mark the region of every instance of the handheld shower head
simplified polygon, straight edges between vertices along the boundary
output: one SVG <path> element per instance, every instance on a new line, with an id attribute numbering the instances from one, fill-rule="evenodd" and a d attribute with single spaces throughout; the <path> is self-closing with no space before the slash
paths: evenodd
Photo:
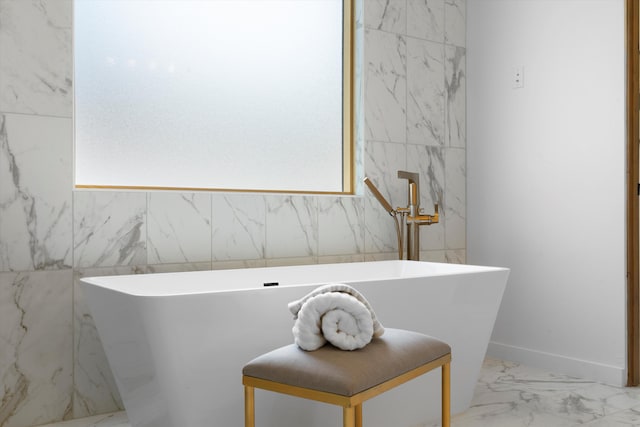
<path id="1" fill-rule="evenodd" d="M 376 198 L 388 213 L 393 216 L 396 213 L 390 204 L 384 197 L 369 178 L 365 176 L 364 182 Z"/>

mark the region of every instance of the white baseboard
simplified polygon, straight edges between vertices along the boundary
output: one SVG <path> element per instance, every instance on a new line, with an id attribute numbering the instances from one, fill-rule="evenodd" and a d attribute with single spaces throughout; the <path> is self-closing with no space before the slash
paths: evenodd
<path id="1" fill-rule="evenodd" d="M 548 353 L 491 341 L 488 346 L 487 356 L 496 359 L 511 361 L 557 373 L 564 374 L 611 385 L 618 386 L 624 386 L 626 383 L 626 367 L 620 367 L 609 365 L 578 359 L 556 354 Z"/>

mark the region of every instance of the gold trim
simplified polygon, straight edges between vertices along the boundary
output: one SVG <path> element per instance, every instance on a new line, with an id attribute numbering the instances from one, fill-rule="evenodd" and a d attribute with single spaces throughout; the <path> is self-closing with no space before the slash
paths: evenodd
<path id="1" fill-rule="evenodd" d="M 637 386 L 640 382 L 640 243 L 640 214 L 638 188 L 640 165 L 639 153 L 640 131 L 640 101 L 639 97 L 640 87 L 640 56 L 639 52 L 640 44 L 640 7 L 637 0 L 626 0 L 626 47 L 627 101 L 626 105 L 627 123 L 627 386 Z"/>
<path id="2" fill-rule="evenodd" d="M 255 427 L 255 396 L 254 387 L 248 386 L 244 386 L 245 418 L 245 427 Z"/>
<path id="3" fill-rule="evenodd" d="M 362 405 L 363 404 L 360 404 L 355 406 L 355 423 L 356 427 L 362 427 L 363 422 Z"/>
<path id="4" fill-rule="evenodd" d="M 289 395 L 307 399 L 340 406 L 347 407 L 353 406 L 351 402 L 351 397 L 342 395 L 300 387 L 290 385 L 255 377 L 243 376 L 243 385 L 251 387 Z"/>
<path id="5" fill-rule="evenodd" d="M 194 192 L 209 192 L 213 191 L 218 192 L 245 193 L 258 193 L 263 194 L 267 193 L 280 194 L 321 195 L 353 195 L 348 193 L 343 192 L 291 190 L 273 190 L 251 189 L 237 189 L 219 188 L 197 187 L 178 187 L 146 186 L 133 186 L 111 185 L 94 185 L 76 184 L 74 188 L 85 190 L 113 190 L 136 191 L 171 191 Z"/>
<path id="6" fill-rule="evenodd" d="M 450 425 L 451 414 L 450 401 L 451 388 L 450 383 L 451 370 L 450 367 L 450 360 L 442 366 L 441 395 L 442 427 L 449 427 Z"/>
<path id="7" fill-rule="evenodd" d="M 362 427 L 358 425 L 357 425 L 355 421 L 355 412 L 354 407 L 343 407 L 343 427 Z"/>
<path id="8" fill-rule="evenodd" d="M 343 148 L 343 193 L 353 194 L 355 190 L 355 163 L 354 148 L 355 144 L 354 131 L 354 110 L 355 62 L 354 58 L 355 52 L 355 13 L 354 0 L 344 0 L 343 3 L 343 140 L 342 144 Z"/>

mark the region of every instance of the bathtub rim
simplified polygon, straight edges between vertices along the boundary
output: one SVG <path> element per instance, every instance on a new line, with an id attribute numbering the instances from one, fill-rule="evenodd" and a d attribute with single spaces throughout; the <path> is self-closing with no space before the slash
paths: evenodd
<path id="1" fill-rule="evenodd" d="M 135 297 L 169 297 L 230 292 L 267 291 L 285 287 L 306 287 L 337 283 L 355 284 L 359 283 L 396 281 L 424 277 L 436 277 L 510 271 L 509 268 L 501 267 L 421 261 L 401 260 L 384 260 L 343 263 L 316 264 L 229 269 L 134 274 L 94 276 L 81 278 L 80 281 L 86 286 L 94 286 Z M 216 276 L 239 276 L 243 274 L 257 275 L 264 272 L 266 276 L 306 269 L 314 270 L 318 269 L 327 270 L 334 268 L 339 269 L 335 276 L 341 276 L 339 271 L 354 266 L 359 269 L 373 266 L 394 269 L 390 271 L 397 274 L 391 275 L 385 270 L 386 275 L 376 277 L 369 275 L 365 277 L 345 280 L 297 280 L 287 283 L 269 278 L 256 280 L 257 284 L 235 287 L 212 289 L 210 283 L 178 285 L 172 282 L 167 284 L 171 279 L 178 278 L 183 282 L 193 279 L 210 280 Z M 273 281 L 279 282 L 279 286 L 264 286 L 264 284 Z M 437 267 L 435 271 L 420 270 Z"/>

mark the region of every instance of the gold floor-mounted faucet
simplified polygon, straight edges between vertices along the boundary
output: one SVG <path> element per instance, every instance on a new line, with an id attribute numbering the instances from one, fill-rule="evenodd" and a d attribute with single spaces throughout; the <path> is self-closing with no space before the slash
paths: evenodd
<path id="1" fill-rule="evenodd" d="M 364 181 L 373 194 L 385 209 L 395 220 L 398 240 L 398 251 L 399 259 L 404 259 L 403 247 L 406 246 L 407 260 L 419 260 L 420 245 L 419 238 L 419 226 L 424 225 L 430 225 L 439 222 L 439 213 L 438 202 L 434 206 L 434 215 L 424 215 L 419 205 L 420 200 L 419 185 L 419 174 L 414 172 L 398 171 L 398 178 L 408 180 L 407 207 L 399 207 L 394 209 L 369 179 L 365 176 Z M 400 214 L 400 220 L 397 219 Z"/>

